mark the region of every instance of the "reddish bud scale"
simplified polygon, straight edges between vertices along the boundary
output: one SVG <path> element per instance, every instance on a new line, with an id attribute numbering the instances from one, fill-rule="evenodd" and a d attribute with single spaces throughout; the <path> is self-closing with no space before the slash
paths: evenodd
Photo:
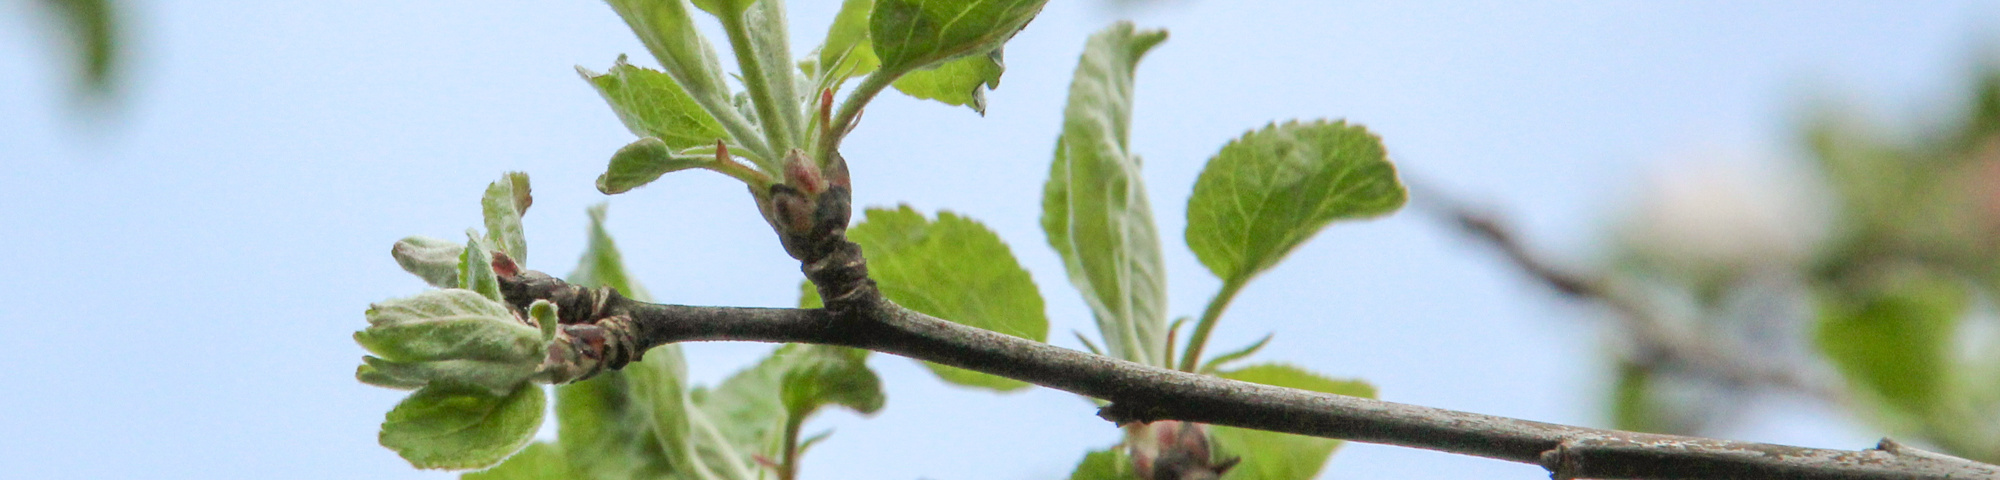
<path id="1" fill-rule="evenodd" d="M 793 149 L 787 155 L 783 164 L 785 183 L 794 187 L 809 197 L 816 197 L 827 190 L 826 180 L 817 167 L 801 150 Z"/>

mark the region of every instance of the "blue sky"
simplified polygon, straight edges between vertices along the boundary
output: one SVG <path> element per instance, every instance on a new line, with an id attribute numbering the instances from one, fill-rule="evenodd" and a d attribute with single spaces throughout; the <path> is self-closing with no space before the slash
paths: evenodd
<path id="1" fill-rule="evenodd" d="M 538 201 L 526 220 L 534 268 L 566 273 L 581 250 L 586 206 L 606 199 L 590 186 L 611 152 L 632 138 L 571 67 L 606 68 L 621 52 L 649 65 L 635 39 L 601 2 L 572 0 L 496 6 L 491 2 L 132 1 L 134 57 L 128 100 L 115 116 L 90 117 L 70 112 L 50 32 L 26 1 L 0 5 L 0 289 L 0 323 L 14 330 L 0 339 L 0 478 L 449 478 L 415 470 L 375 443 L 376 423 L 403 393 L 359 385 L 351 375 L 362 351 L 349 340 L 367 303 L 421 290 L 386 254 L 393 240 L 416 233 L 449 238 L 478 223 L 476 195 L 504 170 L 530 172 Z M 1141 154 L 1167 249 L 1173 312 L 1193 315 L 1218 285 L 1179 242 L 1186 194 L 1204 160 L 1230 138 L 1277 119 L 1347 118 L 1378 131 L 1408 177 L 1506 210 L 1532 240 L 1567 259 L 1585 262 L 1642 175 L 1708 149 L 1751 151 L 1780 162 L 1794 154 L 1795 124 L 1807 105 L 1829 98 L 1896 120 L 1950 110 L 1996 20 L 1994 4 L 1966 2 L 1498 2 L 1159 1 L 1121 9 L 1108 2 L 1057 0 L 1007 47 L 1007 72 L 985 115 L 890 94 L 875 103 L 845 147 L 862 205 L 908 204 L 969 214 L 1001 233 L 1043 289 L 1055 343 L 1074 346 L 1068 331 L 1093 327 L 1038 228 L 1039 196 L 1070 73 L 1087 34 L 1123 17 L 1173 32 L 1140 66 L 1132 147 Z M 1383 220 L 1334 226 L 1246 289 L 1216 332 L 1212 350 L 1279 334 L 1260 357 L 1375 382 L 1388 400 L 1563 423 L 1602 424 L 1603 358 L 1590 308 L 1557 299 L 1439 223 L 1415 209 Z M 1001 396 L 946 387 L 908 360 L 877 356 L 889 390 L 888 408 L 869 420 L 836 413 L 814 424 L 838 432 L 806 458 L 806 478 L 1060 479 L 1086 450 L 1113 443 L 1117 434 L 1080 399 L 1047 389 Z M 683 173 L 610 200 L 610 226 L 654 296 L 674 303 L 779 306 L 795 303 L 797 272 L 738 186 L 717 174 Z M 1324 478 L 1546 478 L 1537 467 L 1391 447 L 1347 445 Z M 1728 434 L 1737 438 L 1843 448 L 1866 448 L 1879 433 L 1805 404 L 1767 399 Z M 705 344 L 688 347 L 693 375 L 711 383 L 762 354 L 768 345 Z M 799 53 L 815 46 L 838 1 L 791 2 Z"/>

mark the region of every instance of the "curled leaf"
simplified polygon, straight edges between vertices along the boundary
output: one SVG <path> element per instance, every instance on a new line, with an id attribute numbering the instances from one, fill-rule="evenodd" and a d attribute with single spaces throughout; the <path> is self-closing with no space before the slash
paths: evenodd
<path id="1" fill-rule="evenodd" d="M 463 246 L 451 241 L 423 236 L 411 236 L 398 241 L 392 248 L 392 256 L 404 270 L 425 280 L 429 285 L 439 288 L 454 288 L 458 286 L 457 266 L 463 251 Z"/>

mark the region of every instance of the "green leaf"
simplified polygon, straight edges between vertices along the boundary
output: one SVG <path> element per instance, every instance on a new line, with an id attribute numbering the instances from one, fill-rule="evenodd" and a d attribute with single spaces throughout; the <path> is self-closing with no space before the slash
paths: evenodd
<path id="1" fill-rule="evenodd" d="M 1001 49 L 997 48 L 987 54 L 966 56 L 940 64 L 933 68 L 911 71 L 895 81 L 892 86 L 905 94 L 921 99 L 934 100 L 956 106 L 967 106 L 983 116 L 985 109 L 985 91 L 999 86 L 999 81 L 1004 69 Z"/>
<path id="2" fill-rule="evenodd" d="M 1204 168 L 1189 199 L 1186 241 L 1199 259 L 1216 275 L 1226 281 L 1243 282 L 1274 265 L 1332 221 L 1380 216 L 1400 208 L 1408 197 L 1378 138 L 1363 127 L 1339 121 L 1292 122 L 1252 131 L 1226 145 Z"/>
<path id="3" fill-rule="evenodd" d="M 879 380 L 865 365 L 866 351 L 847 348 L 815 345 L 788 344 L 781 347 L 760 363 L 732 376 L 714 389 L 695 389 L 690 396 L 691 402 L 699 407 L 705 421 L 712 422 L 717 434 L 715 439 L 723 444 L 715 446 L 735 453 L 734 461 L 749 466 L 752 454 L 775 458 L 788 420 L 802 421 L 825 405 L 842 405 L 866 415 L 879 410 L 884 401 Z"/>
<path id="4" fill-rule="evenodd" d="M 867 351 L 832 347 L 817 347 L 809 349 L 814 355 L 799 355 L 790 370 L 785 373 L 780 393 L 788 414 L 794 418 L 802 419 L 811 415 L 825 405 L 840 405 L 861 413 L 873 413 L 883 406 L 885 399 L 882 393 L 879 378 L 866 366 Z"/>
<path id="5" fill-rule="evenodd" d="M 505 395 L 495 395 L 482 388 L 436 383 L 419 390 L 405 399 L 386 415 L 379 438 L 382 445 L 396 451 L 414 466 L 429 469 L 474 469 L 494 465 L 529 442 L 542 422 L 545 400 L 541 386 L 525 385 Z"/>
<path id="6" fill-rule="evenodd" d="M 662 68 L 684 92 L 721 124 L 737 142 L 768 157 L 772 154 L 762 145 L 758 135 L 732 106 L 729 91 L 714 51 L 694 26 L 684 0 L 607 0 L 614 10 L 622 17 L 661 64 Z"/>
<path id="7" fill-rule="evenodd" d="M 425 280 L 429 285 L 439 288 L 454 288 L 458 286 L 457 273 L 458 263 L 463 251 L 463 247 L 451 241 L 422 236 L 411 236 L 398 241 L 392 248 L 392 256 L 404 270 Z"/>
<path id="8" fill-rule="evenodd" d="M 1139 480 L 1132 470 L 1131 460 L 1123 453 L 1123 449 L 1118 447 L 1091 451 L 1081 460 L 1070 476 L 1069 480 Z"/>
<path id="9" fill-rule="evenodd" d="M 845 0 L 817 54 L 818 58 L 817 65 L 825 86 L 830 87 L 844 79 L 867 74 L 876 70 L 880 63 L 869 43 L 868 34 L 870 16 L 875 0 Z"/>
<path id="10" fill-rule="evenodd" d="M 784 1 L 775 0 L 767 2 L 754 2 L 743 14 L 746 32 L 753 47 L 755 61 L 759 64 L 764 83 L 772 100 L 777 118 L 764 120 L 765 129 L 784 128 L 790 145 L 772 145 L 775 155 L 783 155 L 784 147 L 798 147 L 805 137 L 805 119 L 802 108 L 809 101 L 808 97 L 800 94 L 797 75 L 794 71 Z M 735 0 L 750 4 L 749 0 Z"/>
<path id="11" fill-rule="evenodd" d="M 1211 425 L 1209 429 L 1222 458 L 1239 455 L 1243 462 L 1232 469 L 1229 476 L 1234 479 L 1279 480 L 1307 480 L 1316 477 L 1341 441 L 1337 440 Z M 1293 366 L 1280 364 L 1261 364 L 1241 369 L 1222 372 L 1219 376 L 1240 381 L 1320 392 L 1370 398 L 1375 396 L 1375 388 L 1364 382 L 1352 380 L 1333 380 Z"/>
<path id="12" fill-rule="evenodd" d="M 462 474 L 460 480 L 572 480 L 582 478 L 574 469 L 570 468 L 562 450 L 558 445 L 545 442 L 534 442 L 502 463 L 487 470 Z"/>
<path id="13" fill-rule="evenodd" d="M 559 438 L 569 464 L 589 478 L 604 480 L 644 480 L 662 478 L 700 478 L 686 474 L 692 466 L 685 463 L 688 432 L 685 421 L 684 394 L 681 384 L 684 372 L 678 368 L 684 361 L 678 347 L 669 346 L 652 349 L 642 359 L 618 371 L 606 372 L 590 379 L 557 387 L 556 410 Z"/>
<path id="14" fill-rule="evenodd" d="M 1063 259 L 1069 276 L 1092 309 L 1112 356 L 1150 365 L 1167 367 L 1165 274 L 1158 237 L 1140 173 L 1140 160 L 1128 150 L 1133 70 L 1142 55 L 1167 37 L 1163 31 L 1135 31 L 1130 23 L 1119 23 L 1090 37 L 1071 86 L 1062 135 L 1058 139 L 1049 181 L 1045 188 L 1042 223 L 1051 245 Z"/>
<path id="15" fill-rule="evenodd" d="M 1952 373 L 1953 332 L 1971 304 L 1970 294 L 1964 285 L 1943 275 L 1919 273 L 1889 282 L 1877 291 L 1832 293 L 1821 301 L 1817 340 L 1823 351 L 1850 383 L 1892 408 L 1897 413 L 1922 419 L 1938 413 Z"/>
<path id="16" fill-rule="evenodd" d="M 559 438 L 570 464 L 589 478 L 600 480 L 647 480 L 661 478 L 699 478 L 685 473 L 692 467 L 684 463 L 688 431 L 684 419 L 684 358 L 677 344 L 650 349 L 642 359 L 618 371 L 605 372 L 590 379 L 557 387 L 556 407 Z M 620 251 L 604 226 L 607 205 L 601 203 L 589 209 L 590 223 L 587 246 L 576 269 L 566 277 L 571 284 L 587 287 L 610 286 L 629 298 L 645 301 L 651 297 L 626 271 Z"/>
<path id="17" fill-rule="evenodd" d="M 579 74 L 596 88 L 627 128 L 637 136 L 655 138 L 672 149 L 714 145 L 717 140 L 730 138 L 719 122 L 705 110 L 670 76 L 661 72 L 627 64 L 622 54 L 607 73 L 600 74 L 578 67 Z"/>
<path id="18" fill-rule="evenodd" d="M 667 173 L 694 168 L 703 168 L 716 162 L 712 156 L 676 154 L 668 145 L 653 137 L 647 137 L 621 148 L 611 159 L 606 172 L 597 178 L 596 187 L 600 192 L 608 195 L 623 193 L 652 182 Z"/>
<path id="19" fill-rule="evenodd" d="M 489 244 L 498 248 L 519 264 L 526 265 L 526 242 L 521 220 L 532 202 L 527 174 L 519 172 L 508 172 L 499 180 L 489 185 L 482 199 L 482 211 Z"/>
<path id="20" fill-rule="evenodd" d="M 505 302 L 499 290 L 498 279 L 491 262 L 492 256 L 476 231 L 467 231 L 468 241 L 461 254 L 457 273 L 462 288 L 475 292 L 495 302 Z"/>
<path id="21" fill-rule="evenodd" d="M 1654 390 L 1657 386 L 1652 368 L 1632 362 L 1620 360 L 1617 365 L 1617 378 L 1613 390 L 1612 407 L 1613 429 L 1653 433 L 1683 433 L 1668 431 L 1668 423 L 1661 417 L 1662 409 Z"/>
<path id="22" fill-rule="evenodd" d="M 727 16 L 742 15 L 756 0 L 692 0 L 695 5 L 702 10 L 718 17 Z"/>
<path id="23" fill-rule="evenodd" d="M 1002 45 L 1037 15 L 1047 0 L 878 0 L 870 16 L 869 36 L 883 72 L 898 75 L 960 57 L 990 52 Z"/>
<path id="24" fill-rule="evenodd" d="M 868 208 L 864 221 L 848 230 L 848 238 L 860 245 L 869 259 L 869 274 L 885 297 L 912 310 L 963 324 L 1037 341 L 1047 341 L 1048 326 L 1043 301 L 1030 275 L 1018 263 L 1008 246 L 992 231 L 978 222 L 945 210 L 932 221 L 906 204 L 896 209 Z M 1027 387 L 1024 382 L 948 366 L 926 363 L 938 377 L 954 384 L 1003 391 Z"/>
<path id="25" fill-rule="evenodd" d="M 579 260 L 578 266 L 568 276 L 566 280 L 573 284 L 589 287 L 610 286 L 626 297 L 642 301 L 652 301 L 651 297 L 637 280 L 631 277 L 623 263 L 622 254 L 604 226 L 608 204 L 600 203 L 588 208 L 590 223 L 586 250 Z"/>

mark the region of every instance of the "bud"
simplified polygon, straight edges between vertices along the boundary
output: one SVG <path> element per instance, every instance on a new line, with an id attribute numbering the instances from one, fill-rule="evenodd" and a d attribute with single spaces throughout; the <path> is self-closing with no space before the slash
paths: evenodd
<path id="1" fill-rule="evenodd" d="M 1241 458 L 1231 458 L 1216 462 L 1212 457 L 1212 450 L 1205 426 L 1200 424 L 1169 420 L 1127 427 L 1127 447 L 1136 475 L 1143 480 L 1213 480 L 1219 478 L 1239 462 Z"/>
<path id="2" fill-rule="evenodd" d="M 809 197 L 815 197 L 827 190 L 827 183 L 816 164 L 809 159 L 801 149 L 790 149 L 783 163 L 784 183 L 798 189 Z"/>

